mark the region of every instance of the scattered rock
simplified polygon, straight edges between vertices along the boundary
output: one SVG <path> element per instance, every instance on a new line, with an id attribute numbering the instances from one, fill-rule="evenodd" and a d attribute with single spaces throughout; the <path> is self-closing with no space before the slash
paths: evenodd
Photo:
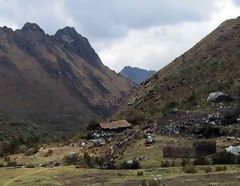
<path id="1" fill-rule="evenodd" d="M 214 93 L 210 93 L 207 99 L 208 102 L 228 102 L 234 100 L 227 94 L 225 94 L 221 92 L 212 92 Z"/>
<path id="2" fill-rule="evenodd" d="M 35 147 L 33 148 L 28 149 L 26 153 L 25 154 L 26 156 L 30 156 L 37 153 L 38 151 L 39 150 Z"/>

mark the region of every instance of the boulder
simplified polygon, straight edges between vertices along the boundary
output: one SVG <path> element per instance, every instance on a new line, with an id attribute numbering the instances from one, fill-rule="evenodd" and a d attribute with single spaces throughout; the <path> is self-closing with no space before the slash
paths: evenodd
<path id="1" fill-rule="evenodd" d="M 72 164 L 76 163 L 79 159 L 79 153 L 75 152 L 70 152 L 69 154 L 65 155 L 64 160 L 65 163 L 68 164 Z"/>
<path id="2" fill-rule="evenodd" d="M 212 92 L 214 93 L 210 93 L 207 99 L 208 102 L 226 102 L 234 100 L 229 95 L 222 92 Z"/>
<path id="3" fill-rule="evenodd" d="M 39 150 L 35 147 L 33 148 L 29 148 L 25 154 L 26 156 L 30 156 L 37 153 L 38 151 Z"/>
<path id="4" fill-rule="evenodd" d="M 20 145 L 18 148 L 18 152 L 21 153 L 26 153 L 28 149 L 27 149 L 26 145 Z"/>

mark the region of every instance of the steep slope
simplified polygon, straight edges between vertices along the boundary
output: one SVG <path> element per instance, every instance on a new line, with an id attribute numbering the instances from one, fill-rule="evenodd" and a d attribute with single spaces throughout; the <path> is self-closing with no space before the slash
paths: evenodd
<path id="1" fill-rule="evenodd" d="M 104 65 L 89 43 L 87 39 L 78 34 L 74 28 L 66 27 L 58 31 L 52 36 L 47 35 L 37 24 L 26 23 L 22 29 L 14 31 L 6 27 L 0 28 L 0 112 L 15 116 L 22 119 L 40 123 L 48 128 L 50 127 L 56 130 L 68 132 L 83 128 L 89 120 L 105 117 L 110 115 L 115 112 L 118 107 L 127 97 L 133 89 L 135 85 L 123 77 L 117 74 Z"/>
<path id="2" fill-rule="evenodd" d="M 127 116 L 134 116 L 148 119 L 161 116 L 172 108 L 198 110 L 205 110 L 212 109 L 206 101 L 210 92 L 222 91 L 231 95 L 235 101 L 239 100 L 240 92 L 240 63 L 239 59 L 240 53 L 240 16 L 239 18 L 228 20 L 223 23 L 215 30 L 203 39 L 192 48 L 157 73 L 148 81 L 146 81 L 137 93 L 129 102 L 128 106 L 123 109 L 120 115 Z"/>
<path id="3" fill-rule="evenodd" d="M 135 67 L 125 66 L 127 67 L 125 67 L 118 73 L 125 77 L 129 79 L 137 84 L 140 84 L 151 77 L 157 72 L 155 71 L 142 69 Z"/>

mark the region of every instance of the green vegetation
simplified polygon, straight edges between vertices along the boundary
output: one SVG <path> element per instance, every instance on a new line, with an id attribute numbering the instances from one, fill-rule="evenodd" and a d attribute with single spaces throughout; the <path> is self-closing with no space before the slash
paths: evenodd
<path id="1" fill-rule="evenodd" d="M 213 172 L 213 168 L 211 167 L 206 167 L 205 169 L 205 173 L 208 173 Z"/>
<path id="2" fill-rule="evenodd" d="M 120 168 L 123 169 L 140 169 L 141 167 L 141 166 L 138 160 L 127 160 L 129 161 L 125 161 L 121 164 Z"/>
<path id="3" fill-rule="evenodd" d="M 177 107 L 178 105 L 178 103 L 174 101 L 172 101 L 168 103 L 161 109 L 161 111 L 163 114 L 167 114 L 170 110 Z"/>
<path id="4" fill-rule="evenodd" d="M 218 153 L 212 158 L 213 164 L 234 164 L 238 163 L 238 159 L 239 159 L 238 157 L 228 152 L 224 151 L 219 153 Z"/>
<path id="5" fill-rule="evenodd" d="M 197 173 L 197 169 L 196 168 L 192 163 L 188 163 L 187 165 L 183 167 L 183 171 L 186 173 L 190 174 L 194 174 Z"/>
<path id="6" fill-rule="evenodd" d="M 216 172 L 226 171 L 227 170 L 227 166 L 216 166 L 215 169 Z"/>

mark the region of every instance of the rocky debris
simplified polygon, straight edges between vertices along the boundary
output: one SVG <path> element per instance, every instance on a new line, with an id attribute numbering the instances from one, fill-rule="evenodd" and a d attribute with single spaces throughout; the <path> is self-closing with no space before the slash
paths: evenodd
<path id="1" fill-rule="evenodd" d="M 234 100 L 229 95 L 222 92 L 212 92 L 214 93 L 210 93 L 207 99 L 207 102 L 228 102 Z"/>
<path id="2" fill-rule="evenodd" d="M 105 139 L 113 136 L 114 134 L 114 132 L 109 132 L 101 130 L 95 130 L 91 132 L 92 139 L 93 138 L 105 138 Z"/>
<path id="3" fill-rule="evenodd" d="M 49 162 L 47 165 L 46 163 L 46 167 L 52 168 L 53 167 L 57 167 L 61 165 L 62 164 L 56 161 L 53 161 Z"/>
<path id="4" fill-rule="evenodd" d="M 145 142 L 146 144 L 150 144 L 154 143 L 155 139 L 154 141 L 154 135 L 150 133 L 146 133 L 145 136 Z"/>
<path id="5" fill-rule="evenodd" d="M 150 136 L 149 137 L 145 139 L 145 143 L 147 144 L 151 144 L 154 143 L 154 139 Z"/>
<path id="6" fill-rule="evenodd" d="M 106 142 L 103 138 L 96 138 L 98 139 L 93 139 L 89 141 L 93 142 L 95 147 L 103 146 L 107 143 Z"/>
<path id="7" fill-rule="evenodd" d="M 209 114 L 207 118 L 203 118 L 203 120 L 206 124 L 217 125 L 223 125 L 224 118 L 223 117 L 218 111 L 217 113 L 213 113 Z"/>
<path id="8" fill-rule="evenodd" d="M 139 156 L 139 157 L 135 159 L 139 161 L 144 161 L 149 160 L 149 158 L 145 156 Z"/>
<path id="9" fill-rule="evenodd" d="M 26 156 L 30 156 L 37 153 L 38 152 L 38 148 L 34 147 L 33 148 L 29 148 L 25 154 Z"/>

